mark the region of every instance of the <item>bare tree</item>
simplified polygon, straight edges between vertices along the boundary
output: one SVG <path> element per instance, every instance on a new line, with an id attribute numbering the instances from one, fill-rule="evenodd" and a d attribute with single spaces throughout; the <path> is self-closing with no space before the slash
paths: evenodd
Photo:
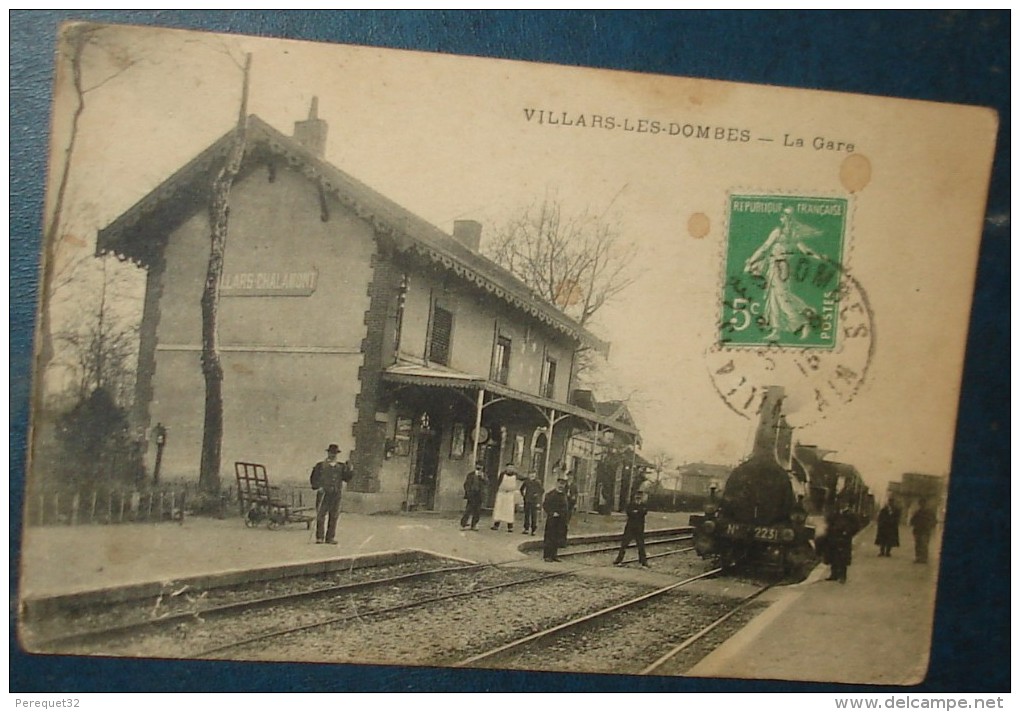
<path id="1" fill-rule="evenodd" d="M 637 279 L 633 266 L 637 251 L 636 245 L 624 239 L 615 224 L 603 216 L 585 212 L 574 215 L 565 214 L 561 203 L 547 196 L 540 202 L 530 206 L 497 230 L 486 250 L 489 256 L 527 284 L 538 296 L 555 305 L 584 326 L 604 306 L 610 302 Z"/>
<path id="2" fill-rule="evenodd" d="M 57 58 L 59 72 L 70 72 L 75 104 L 62 162 L 54 165 L 59 177 L 56 189 L 52 196 L 52 206 L 44 233 L 40 294 L 48 301 L 58 289 L 69 282 L 80 260 L 61 259 L 72 237 L 61 234 L 66 197 L 78 137 L 80 120 L 86 108 L 87 95 L 123 73 L 138 61 L 107 49 L 113 68 L 90 84 L 86 80 L 83 63 L 86 51 L 91 47 L 104 48 L 103 26 L 88 23 L 75 23 L 67 26 L 61 34 Z M 54 341 L 49 305 L 45 300 L 39 311 L 38 333 L 39 343 L 34 390 L 35 402 L 40 405 L 45 391 L 45 373 L 54 357 Z"/>
<path id="3" fill-rule="evenodd" d="M 232 186 L 240 168 L 247 142 L 247 111 L 251 54 L 245 56 L 241 99 L 237 121 L 225 161 L 212 182 L 209 213 L 211 230 L 210 237 L 210 249 L 205 286 L 201 300 L 202 320 L 202 367 L 205 383 L 205 409 L 199 481 L 200 486 L 205 492 L 216 493 L 220 490 L 220 472 L 223 429 L 223 404 L 222 391 L 223 371 L 218 350 L 218 310 L 220 298 L 220 287 L 229 221 L 229 199 Z"/>
<path id="4" fill-rule="evenodd" d="M 115 403 L 121 408 L 128 409 L 133 398 L 134 372 L 138 341 L 138 324 L 135 320 L 120 314 L 111 308 L 111 301 L 118 299 L 120 288 L 126 280 L 124 272 L 109 271 L 109 256 L 99 259 L 102 270 L 98 302 L 94 307 L 85 305 L 79 308 L 77 318 L 68 321 L 68 326 L 56 334 L 56 339 L 62 346 L 61 350 L 72 363 L 77 373 L 77 384 L 73 398 L 74 403 L 82 403 L 95 391 L 102 389 L 107 391 Z"/>
<path id="5" fill-rule="evenodd" d="M 656 450 L 651 453 L 648 458 L 649 462 L 653 465 L 656 473 L 656 481 L 660 480 L 662 473 L 670 467 L 674 461 L 674 458 L 663 450 Z"/>

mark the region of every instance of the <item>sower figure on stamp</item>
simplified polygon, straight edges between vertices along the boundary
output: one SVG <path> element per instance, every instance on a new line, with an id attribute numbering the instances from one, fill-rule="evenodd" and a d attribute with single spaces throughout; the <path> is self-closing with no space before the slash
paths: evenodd
<path id="1" fill-rule="evenodd" d="M 852 561 L 852 552 L 853 538 L 859 528 L 858 520 L 847 504 L 843 504 L 839 510 L 828 518 L 828 524 L 826 532 L 826 539 L 831 570 L 828 580 L 838 581 L 846 584 L 847 576 L 847 570 Z"/>
<path id="2" fill-rule="evenodd" d="M 798 253 L 821 259 L 819 255 L 804 244 L 803 239 L 818 236 L 821 232 L 794 219 L 792 208 L 785 208 L 780 217 L 780 225 L 773 229 L 763 244 L 745 261 L 744 272 L 764 278 L 765 282 L 765 302 L 762 316 L 771 331 L 765 336 L 765 340 L 778 339 L 781 331 L 798 335 L 800 339 L 806 339 L 810 331 L 813 309 L 802 299 L 793 292 L 791 276 L 792 265 Z"/>
<path id="3" fill-rule="evenodd" d="M 477 531 L 477 525 L 481 515 L 481 511 L 486 485 L 486 479 L 483 469 L 483 464 L 480 462 L 475 464 L 474 469 L 467 474 L 464 485 L 465 510 L 460 521 L 460 529 L 466 529 L 469 525 L 471 530 Z"/>
<path id="4" fill-rule="evenodd" d="M 557 480 L 555 489 L 546 494 L 543 503 L 543 507 L 546 517 L 544 536 L 543 556 L 545 561 L 561 561 L 558 555 L 558 549 L 567 537 L 567 524 L 568 504 L 565 492 L 567 481 L 564 475 L 560 475 Z"/>
<path id="5" fill-rule="evenodd" d="M 350 467 L 345 463 L 338 461 L 339 447 L 335 444 L 330 444 L 327 449 L 327 458 L 315 465 L 311 473 L 310 480 L 312 488 L 316 490 L 316 543 L 337 544 L 336 531 L 339 518 L 343 483 L 351 480 L 353 473 Z"/>
<path id="6" fill-rule="evenodd" d="M 644 537 L 645 531 L 645 521 L 648 510 L 645 500 L 645 493 L 639 489 L 626 509 L 627 519 L 619 551 L 614 562 L 617 566 L 622 565 L 626 550 L 632 541 L 636 541 L 640 564 L 644 567 L 649 567 L 646 554 Z"/>
<path id="7" fill-rule="evenodd" d="M 879 512 L 877 518 L 877 531 L 875 543 L 880 547 L 879 557 L 890 557 L 892 548 L 899 546 L 899 529 L 901 513 L 894 500 L 891 496 L 887 503 Z"/>
<path id="8" fill-rule="evenodd" d="M 544 488 L 537 478 L 537 473 L 533 470 L 528 473 L 528 479 L 521 485 L 520 490 L 523 499 L 524 515 L 523 533 L 532 535 L 536 533 L 539 508 L 542 502 Z"/>
<path id="9" fill-rule="evenodd" d="M 936 524 L 936 518 L 934 512 L 929 507 L 926 500 L 922 497 L 918 504 L 918 509 L 911 518 L 910 522 L 915 542 L 915 563 L 927 563 L 931 534 Z"/>

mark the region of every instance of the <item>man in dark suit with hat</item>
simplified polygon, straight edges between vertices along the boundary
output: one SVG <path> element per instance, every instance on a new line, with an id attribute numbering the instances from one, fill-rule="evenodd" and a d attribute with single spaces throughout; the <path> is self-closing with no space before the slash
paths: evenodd
<path id="1" fill-rule="evenodd" d="M 566 493 L 567 480 L 565 474 L 559 474 L 555 489 L 547 493 L 543 502 L 543 507 L 546 517 L 543 554 L 545 561 L 560 561 L 558 554 L 558 548 L 566 542 L 567 534 L 567 520 L 569 509 Z"/>
<path id="2" fill-rule="evenodd" d="M 316 543 L 338 544 L 335 537 L 339 517 L 343 483 L 350 481 L 353 473 L 346 463 L 338 461 L 339 448 L 338 444 L 329 444 L 326 459 L 316 464 L 312 471 L 310 479 L 312 488 L 316 490 Z"/>

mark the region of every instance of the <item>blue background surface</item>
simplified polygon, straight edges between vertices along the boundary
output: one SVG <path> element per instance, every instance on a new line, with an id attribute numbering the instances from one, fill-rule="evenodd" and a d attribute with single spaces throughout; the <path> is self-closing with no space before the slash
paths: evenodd
<path id="1" fill-rule="evenodd" d="M 672 12 L 236 11 L 10 12 L 10 417 L 10 592 L 16 593 L 34 320 L 55 37 L 61 20 L 82 19 L 443 52 L 982 105 L 999 110 L 1000 134 L 979 263 L 950 492 L 949 520 L 944 544 L 931 666 L 926 681 L 914 689 L 789 683 L 348 666 L 145 661 L 24 655 L 10 636 L 10 691 L 695 691 L 1001 691 L 1010 690 L 1009 325 L 1009 236 L 1010 18 L 1008 12 Z M 911 417 L 911 403 L 903 403 L 903 418 Z"/>

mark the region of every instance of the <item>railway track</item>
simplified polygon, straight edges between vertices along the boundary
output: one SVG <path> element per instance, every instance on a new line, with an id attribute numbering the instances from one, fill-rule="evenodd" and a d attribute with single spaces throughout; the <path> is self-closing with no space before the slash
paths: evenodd
<path id="1" fill-rule="evenodd" d="M 37 649 L 53 652 L 205 658 L 371 662 L 353 642 L 347 649 L 336 642 L 364 635 L 373 640 L 391 640 L 392 656 L 381 651 L 378 662 L 401 663 L 460 664 L 465 652 L 489 646 L 490 652 L 522 638 L 512 631 L 484 630 L 492 611 L 509 607 L 535 608 L 528 600 L 540 601 L 541 615 L 528 625 L 527 639 L 538 640 L 603 618 L 691 583 L 718 574 L 718 569 L 692 576 L 680 566 L 684 580 L 648 591 L 651 581 L 643 578 L 605 579 L 610 562 L 588 563 L 584 559 L 618 551 L 618 541 L 575 544 L 561 554 L 572 559 L 573 565 L 529 564 L 519 559 L 483 564 L 459 564 L 292 592 L 204 606 L 155 619 L 128 622 L 51 637 L 40 642 Z M 670 557 L 691 552 L 689 534 L 647 540 L 648 558 Z M 401 629 L 405 621 L 429 652 L 418 651 Z M 457 636 L 447 637 L 440 631 L 452 622 Z M 604 580 L 594 588 L 584 572 Z M 436 622 L 436 636 L 427 636 L 429 623 Z M 656 571 L 661 577 L 670 574 L 667 567 Z M 483 650 L 471 657 L 492 655 Z"/>
<path id="2" fill-rule="evenodd" d="M 773 585 L 769 584 L 762 587 L 742 599 L 733 607 L 686 638 L 680 643 L 670 648 L 667 652 L 639 671 L 640 676 L 667 672 L 669 664 L 673 664 L 675 669 L 678 657 L 736 616 L 747 610 L 756 599 L 770 589 Z M 676 670 L 677 675 L 684 670 Z"/>
<path id="3" fill-rule="evenodd" d="M 42 652 L 53 652 L 70 647 L 102 642 L 107 639 L 172 628 L 198 620 L 205 621 L 218 617 L 239 614 L 266 608 L 296 604 L 344 594 L 349 594 L 375 587 L 398 584 L 441 574 L 476 571 L 499 564 L 469 564 L 443 567 L 421 571 L 285 593 L 249 598 L 242 596 L 238 600 L 216 605 L 204 605 L 154 618 L 141 619 L 78 631 L 68 634 L 47 637 L 34 642 Z"/>
<path id="4" fill-rule="evenodd" d="M 334 616 L 312 622 L 283 628 L 253 636 L 247 639 L 223 644 L 201 650 L 194 656 L 204 658 L 230 651 L 236 651 L 251 645 L 265 643 L 277 638 L 314 630 L 321 627 L 357 620 L 362 622 L 373 617 L 395 614 L 410 610 L 483 593 L 493 593 L 519 586 L 542 582 L 578 573 L 590 567 L 578 566 L 518 580 L 481 587 L 476 587 L 421 599 L 397 605 Z M 563 556 L 581 556 L 619 550 L 617 546 L 606 546 L 565 552 Z M 648 558 L 669 556 L 694 550 L 688 547 L 647 556 Z M 691 536 L 682 536 L 652 542 L 659 545 L 689 540 Z M 467 566 L 462 568 L 445 570 L 461 572 L 483 567 Z M 507 561 L 486 566 L 494 568 L 517 562 Z M 406 583 L 416 580 L 415 576 L 406 576 L 401 579 Z M 635 559 L 623 561 L 628 563 Z"/>
<path id="5" fill-rule="evenodd" d="M 761 586 L 736 602 L 710 604 L 689 598 L 682 601 L 675 598 L 679 590 L 694 581 L 718 575 L 723 569 L 715 569 L 586 615 L 580 616 L 500 645 L 455 662 L 454 666 L 508 669 L 579 670 L 642 675 L 682 675 L 757 613 L 752 607 L 760 596 L 771 588 L 771 584 Z"/>
<path id="6" fill-rule="evenodd" d="M 611 545 L 596 545 L 590 548 L 578 549 L 573 546 L 569 549 L 561 550 L 558 555 L 561 558 L 571 558 L 597 554 L 617 553 L 619 549 L 619 541 Z M 693 533 L 659 539 L 645 540 L 646 551 L 665 545 L 669 545 L 693 540 Z M 669 551 L 652 554 L 648 552 L 647 559 L 662 558 L 682 553 L 690 552 L 694 550 L 693 546 L 669 549 Z M 638 560 L 635 558 L 625 558 L 623 563 L 632 563 Z M 637 551 L 636 546 L 632 544 L 628 549 L 628 553 Z"/>
<path id="7" fill-rule="evenodd" d="M 196 656 L 203 658 L 261 643 L 319 627 L 357 619 L 362 621 L 371 617 L 391 614 L 479 594 L 499 591 L 576 573 L 590 567 L 579 566 L 521 579 L 494 584 L 486 587 L 474 588 L 396 605 L 326 618 L 315 622 L 291 626 L 256 635 L 249 640 L 220 645 L 200 651 Z M 619 547 L 613 546 L 564 552 L 563 556 L 580 556 L 618 551 Z M 505 561 L 492 564 L 451 568 L 438 571 L 422 572 L 422 576 L 431 573 L 469 570 L 487 567 L 500 567 L 517 561 Z M 690 547 L 654 554 L 649 554 L 647 558 L 663 557 L 693 551 Z M 662 545 L 691 540 L 690 535 L 656 541 L 647 545 Z M 415 580 L 418 576 L 409 575 L 400 577 L 405 581 Z M 637 559 L 624 559 L 623 563 L 634 563 Z"/>
<path id="8" fill-rule="evenodd" d="M 232 594 L 220 594 L 221 597 L 238 599 L 216 604 L 202 603 L 200 598 L 209 592 L 201 592 L 198 604 L 181 606 L 180 610 L 155 616 L 155 610 L 149 610 L 139 604 L 131 611 L 131 607 L 122 605 L 115 608 L 126 609 L 113 625 L 100 625 L 57 635 L 41 636 L 34 643 L 42 651 L 53 652 L 94 644 L 118 637 L 141 635 L 166 629 L 175 629 L 196 621 L 204 622 L 220 617 L 236 615 L 258 610 L 291 605 L 353 593 L 380 586 L 406 584 L 429 577 L 452 573 L 477 571 L 512 563 L 514 559 L 488 564 L 471 564 L 441 567 L 415 572 L 334 585 L 317 586 L 304 590 L 251 597 L 243 592 Z M 568 557 L 577 557 L 617 550 L 615 546 L 597 545 L 563 553 Z M 664 539 L 649 541 L 648 546 L 661 545 L 690 538 L 670 536 Z"/>
<path id="9" fill-rule="evenodd" d="M 541 582 L 570 575 L 579 569 L 566 569 L 560 571 L 509 582 L 473 588 L 421 599 L 402 604 L 330 617 L 311 623 L 288 627 L 205 649 L 198 652 L 194 657 L 207 658 L 229 651 L 238 651 L 248 646 L 266 643 L 278 638 L 316 630 L 323 627 L 355 621 L 364 622 L 374 617 L 397 614 L 415 609 L 484 593 L 492 593 L 524 585 Z"/>
<path id="10" fill-rule="evenodd" d="M 521 647 L 538 642 L 544 642 L 549 637 L 602 621 L 608 617 L 624 611 L 628 611 L 653 599 L 673 591 L 696 581 L 715 576 L 722 572 L 723 568 L 717 568 L 663 587 L 659 587 L 652 591 L 582 616 L 571 619 L 553 626 L 503 644 L 454 663 L 454 667 L 476 666 L 483 661 L 489 666 L 501 656 L 512 652 L 517 653 Z"/>

